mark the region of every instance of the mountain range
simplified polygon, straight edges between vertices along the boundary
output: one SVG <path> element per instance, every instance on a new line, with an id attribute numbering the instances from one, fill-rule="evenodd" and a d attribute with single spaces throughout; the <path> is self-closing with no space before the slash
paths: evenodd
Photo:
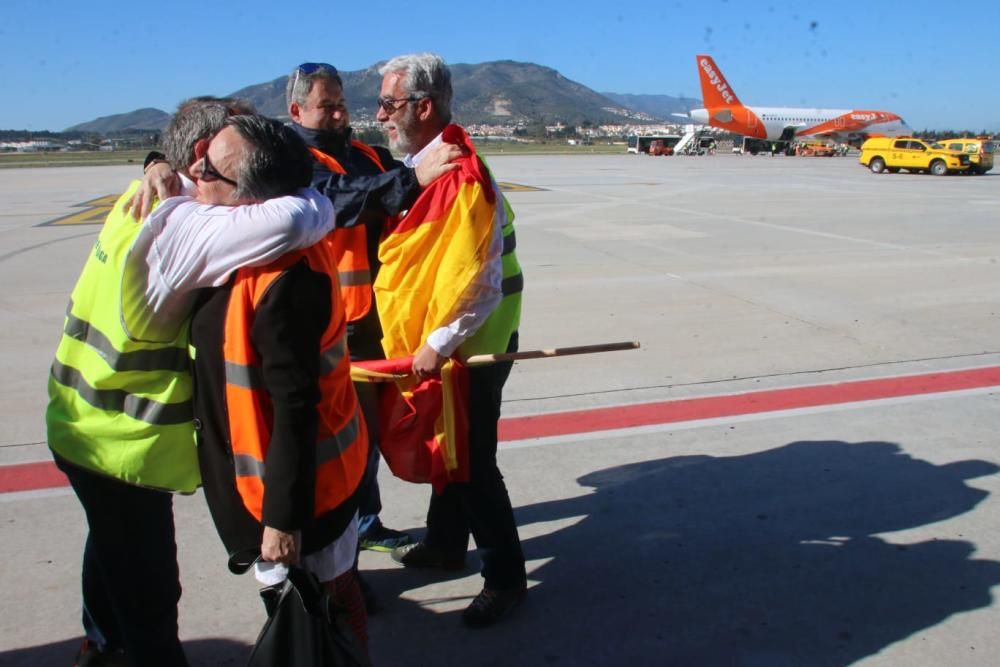
<path id="1" fill-rule="evenodd" d="M 561 122 L 569 125 L 652 122 L 670 118 L 671 113 L 687 111 L 701 105 L 699 100 L 661 95 L 636 95 L 598 92 L 566 78 L 554 69 L 535 64 L 505 60 L 474 64 L 451 64 L 453 91 L 453 114 L 456 121 L 464 125 L 483 124 L 553 124 Z M 353 120 L 373 120 L 382 77 L 377 72 L 380 62 L 362 70 L 340 71 Z M 66 131 L 109 133 L 130 130 L 163 130 L 169 121 L 170 113 L 157 109 L 146 108 L 104 117 L 69 127 Z M 245 87 L 229 95 L 251 101 L 261 114 L 286 119 L 285 89 L 287 75 L 270 81 Z"/>

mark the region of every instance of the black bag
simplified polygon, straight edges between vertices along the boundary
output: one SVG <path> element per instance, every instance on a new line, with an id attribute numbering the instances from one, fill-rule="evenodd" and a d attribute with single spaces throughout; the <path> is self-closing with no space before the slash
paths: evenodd
<path id="1" fill-rule="evenodd" d="M 268 616 L 249 658 L 248 667 L 367 667 L 371 664 L 358 645 L 347 621 L 345 613 L 339 610 L 313 574 L 296 567 L 290 567 L 287 580 L 260 590 Z"/>

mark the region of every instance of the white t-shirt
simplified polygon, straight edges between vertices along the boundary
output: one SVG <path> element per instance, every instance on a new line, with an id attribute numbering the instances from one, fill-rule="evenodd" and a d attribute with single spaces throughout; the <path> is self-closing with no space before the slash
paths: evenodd
<path id="1" fill-rule="evenodd" d="M 159 341 L 172 339 L 177 327 L 185 320 L 191 308 L 195 289 L 224 285 L 233 271 L 245 266 L 263 266 L 292 250 L 307 247 L 319 241 L 333 229 L 334 211 L 331 201 L 313 188 L 299 189 L 296 196 L 283 196 L 252 205 L 228 206 L 202 204 L 187 194 L 164 200 L 144 222 L 129 252 L 123 281 L 126 291 L 122 298 L 131 303 L 144 304 L 144 308 L 123 308 L 123 321 L 130 336 L 138 340 Z"/>

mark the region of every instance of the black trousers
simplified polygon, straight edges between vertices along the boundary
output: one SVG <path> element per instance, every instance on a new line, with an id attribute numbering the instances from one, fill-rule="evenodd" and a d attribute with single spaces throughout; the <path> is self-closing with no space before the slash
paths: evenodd
<path id="1" fill-rule="evenodd" d="M 85 470 L 56 457 L 56 464 L 67 476 L 86 513 L 89 526 L 82 567 L 83 622 L 88 637 L 104 651 L 124 650 L 131 666 L 182 667 L 188 665 L 178 638 L 177 607 L 181 594 L 177 561 L 171 494 L 132 485 Z"/>
<path id="2" fill-rule="evenodd" d="M 510 498 L 496 461 L 497 443 L 497 423 L 499 419 L 503 387 L 512 369 L 512 361 L 469 369 L 470 482 L 448 484 L 441 494 L 432 494 L 428 514 L 425 542 L 429 547 L 452 554 L 463 553 L 467 550 L 470 532 L 475 540 L 483 563 L 482 573 L 487 588 L 510 589 L 522 586 L 526 581 L 524 559 Z M 517 351 L 517 332 L 515 331 L 507 351 Z"/>

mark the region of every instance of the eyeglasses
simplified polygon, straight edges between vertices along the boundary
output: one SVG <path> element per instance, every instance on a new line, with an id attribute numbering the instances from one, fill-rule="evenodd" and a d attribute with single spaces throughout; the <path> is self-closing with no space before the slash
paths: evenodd
<path id="1" fill-rule="evenodd" d="M 387 114 L 391 114 L 399 110 L 406 103 L 418 101 L 427 97 L 427 95 L 413 96 L 403 97 L 405 98 L 398 98 L 378 97 L 376 100 L 377 106 L 384 110 Z"/>
<path id="2" fill-rule="evenodd" d="M 310 76 L 321 71 L 329 74 L 335 77 L 339 76 L 337 69 L 333 66 L 327 63 L 307 62 L 298 66 L 295 71 L 295 79 L 293 83 L 293 88 L 297 83 L 300 76 Z"/>
<path id="3" fill-rule="evenodd" d="M 202 172 L 200 180 L 207 182 L 218 180 L 231 185 L 236 188 L 238 188 L 238 182 L 221 174 L 212 164 L 209 159 L 208 153 L 206 151 L 202 161 Z"/>

